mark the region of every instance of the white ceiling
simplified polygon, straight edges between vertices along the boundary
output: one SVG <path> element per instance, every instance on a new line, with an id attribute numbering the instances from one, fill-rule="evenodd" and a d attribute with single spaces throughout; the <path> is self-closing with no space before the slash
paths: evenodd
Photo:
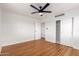
<path id="1" fill-rule="evenodd" d="M 44 3 L 3 3 L 1 4 L 0 5 L 1 5 L 3 9 L 14 12 L 26 15 L 29 15 L 30 16 L 38 19 L 39 17 L 39 19 L 44 18 L 49 16 L 47 15 L 50 15 L 54 14 L 58 12 L 65 11 L 79 6 L 79 3 L 50 3 L 50 5 L 44 10 L 48 10 L 53 12 L 48 14 L 46 13 L 45 15 L 45 12 L 43 16 L 39 16 L 38 14 L 31 14 L 31 12 L 37 11 L 31 7 L 29 6 L 32 4 L 36 6 L 36 7 L 40 6 L 44 6 L 46 4 Z"/>

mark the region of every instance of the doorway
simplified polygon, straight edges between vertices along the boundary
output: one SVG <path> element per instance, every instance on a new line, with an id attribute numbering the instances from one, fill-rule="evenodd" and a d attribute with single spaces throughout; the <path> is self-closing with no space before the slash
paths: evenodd
<path id="1" fill-rule="evenodd" d="M 41 39 L 45 40 L 45 23 L 41 23 Z"/>
<path id="2" fill-rule="evenodd" d="M 56 23 L 56 43 L 60 43 L 60 28 L 61 24 L 60 26 L 60 20 L 57 20 Z"/>

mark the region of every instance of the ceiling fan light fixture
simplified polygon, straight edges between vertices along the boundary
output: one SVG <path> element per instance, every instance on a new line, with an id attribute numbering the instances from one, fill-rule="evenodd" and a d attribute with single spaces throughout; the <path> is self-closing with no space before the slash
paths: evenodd
<path id="1" fill-rule="evenodd" d="M 39 13 L 40 16 L 44 15 L 42 14 L 44 13 Z"/>

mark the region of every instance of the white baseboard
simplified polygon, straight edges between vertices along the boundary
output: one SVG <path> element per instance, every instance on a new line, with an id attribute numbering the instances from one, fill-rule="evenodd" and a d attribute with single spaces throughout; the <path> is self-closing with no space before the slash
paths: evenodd
<path id="1" fill-rule="evenodd" d="M 30 39 L 32 40 L 27 40 L 16 42 L 4 44 L 0 45 L 3 47 L 10 45 L 18 44 L 21 43 L 31 41 L 35 39 Z"/>

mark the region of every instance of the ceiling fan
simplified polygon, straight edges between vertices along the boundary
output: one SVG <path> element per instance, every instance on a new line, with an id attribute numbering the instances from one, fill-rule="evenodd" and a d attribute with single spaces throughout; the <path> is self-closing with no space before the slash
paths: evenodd
<path id="1" fill-rule="evenodd" d="M 39 13 L 40 16 L 43 16 L 43 13 L 52 13 L 52 11 L 43 11 L 51 4 L 47 3 L 44 7 L 40 6 L 38 7 L 40 8 L 38 8 L 33 5 L 29 5 L 32 7 L 37 10 L 37 11 L 30 13 L 32 14 Z"/>

